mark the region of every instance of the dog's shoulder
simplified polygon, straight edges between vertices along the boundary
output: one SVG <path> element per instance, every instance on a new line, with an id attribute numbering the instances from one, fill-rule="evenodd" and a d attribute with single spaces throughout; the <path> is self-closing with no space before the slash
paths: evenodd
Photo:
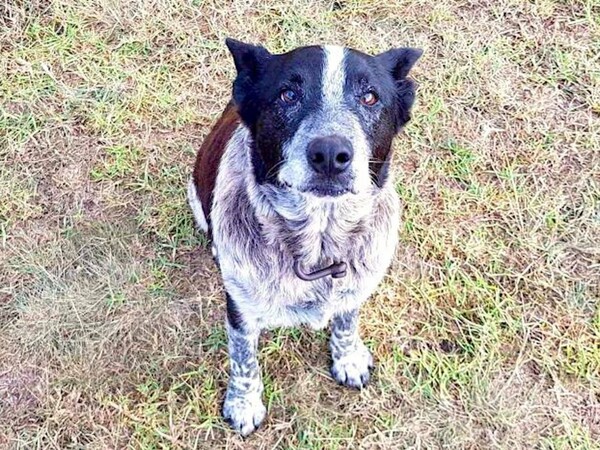
<path id="1" fill-rule="evenodd" d="M 205 139 L 197 154 L 192 179 L 205 216 L 210 224 L 210 215 L 215 185 L 220 164 L 228 144 L 241 121 L 237 107 L 230 101 L 219 119 L 215 124 L 209 134 Z"/>

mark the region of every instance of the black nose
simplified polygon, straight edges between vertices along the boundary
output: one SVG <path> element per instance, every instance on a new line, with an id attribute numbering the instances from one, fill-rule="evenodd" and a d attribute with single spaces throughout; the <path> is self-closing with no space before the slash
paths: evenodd
<path id="1" fill-rule="evenodd" d="M 314 139 L 308 146 L 307 156 L 310 166 L 318 173 L 325 175 L 332 176 L 340 174 L 348 169 L 353 159 L 353 149 L 349 140 L 340 136 L 328 136 Z"/>

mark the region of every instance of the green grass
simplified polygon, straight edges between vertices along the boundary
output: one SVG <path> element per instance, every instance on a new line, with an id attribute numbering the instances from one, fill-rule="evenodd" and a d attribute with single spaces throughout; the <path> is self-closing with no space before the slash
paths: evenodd
<path id="1" fill-rule="evenodd" d="M 600 449 L 600 50 L 600 3 L 596 0 L 503 0 L 498 2 L 404 1 L 216 1 L 124 2 L 53 0 L 46 2 L 10 2 L 0 5 L 0 383 L 0 448 L 215 448 L 316 449 L 487 448 Z M 196 232 L 184 196 L 196 149 L 228 101 L 234 68 L 223 42 L 226 36 L 262 43 L 275 52 L 311 43 L 340 43 L 373 53 L 404 44 L 426 49 L 414 73 L 420 89 L 412 120 L 395 146 L 397 191 L 404 204 L 400 247 L 393 269 L 363 311 L 362 333 L 377 362 L 370 386 L 361 393 L 338 387 L 328 375 L 327 332 L 282 328 L 264 334 L 260 353 L 269 417 L 258 432 L 244 442 L 219 417 L 228 368 L 222 287 L 204 235 Z"/>

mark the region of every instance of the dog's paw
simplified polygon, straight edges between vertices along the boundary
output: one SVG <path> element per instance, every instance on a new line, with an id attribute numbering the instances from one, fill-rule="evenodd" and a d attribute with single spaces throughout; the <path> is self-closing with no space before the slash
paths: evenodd
<path id="1" fill-rule="evenodd" d="M 248 436 L 257 429 L 266 417 L 266 409 L 262 401 L 260 392 L 256 392 L 244 394 L 233 394 L 228 390 L 223 407 L 223 417 L 229 423 L 233 429 L 237 431 L 244 437 Z"/>
<path id="2" fill-rule="evenodd" d="M 354 350 L 346 353 L 342 356 L 334 360 L 331 369 L 331 373 L 334 379 L 339 383 L 346 386 L 360 389 L 364 387 L 368 384 L 370 376 L 370 371 L 373 367 L 373 357 L 365 345 L 361 342 Z"/>

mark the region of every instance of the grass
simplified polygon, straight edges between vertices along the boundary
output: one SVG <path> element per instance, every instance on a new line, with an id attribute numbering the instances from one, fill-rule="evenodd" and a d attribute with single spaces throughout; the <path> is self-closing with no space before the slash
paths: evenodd
<path id="1" fill-rule="evenodd" d="M 0 3 L 0 367 L 0 448 L 212 448 L 310 449 L 485 448 L 600 449 L 600 4 L 597 0 L 472 1 L 394 0 L 223 2 L 209 0 L 133 2 L 39 0 Z M 327 335 L 303 329 L 273 330 L 262 338 L 261 356 L 269 418 L 258 433 L 244 442 L 219 418 L 227 376 L 223 291 L 204 236 L 195 231 L 185 200 L 185 185 L 197 147 L 228 100 L 234 69 L 222 40 L 227 36 L 263 43 L 275 52 L 310 43 L 335 42 L 374 52 L 401 45 L 422 46 L 426 52 L 413 74 L 421 86 L 413 120 L 396 144 L 397 190 L 405 205 L 398 257 L 392 270 L 364 310 L 361 330 L 378 363 L 370 387 L 358 393 L 337 386 L 328 375 Z"/>

